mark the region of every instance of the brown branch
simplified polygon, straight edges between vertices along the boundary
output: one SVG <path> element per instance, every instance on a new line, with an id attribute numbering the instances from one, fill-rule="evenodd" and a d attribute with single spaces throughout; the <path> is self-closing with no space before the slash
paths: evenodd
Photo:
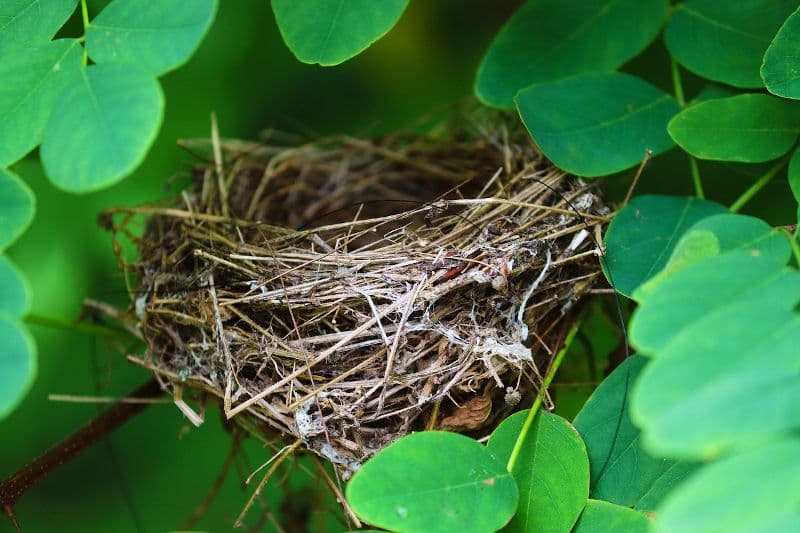
<path id="1" fill-rule="evenodd" d="M 148 403 L 128 403 L 123 401 L 114 405 L 26 466 L 0 483 L 0 506 L 18 528 L 12 509 L 24 493 L 41 479 L 126 422 L 147 407 Z M 161 387 L 155 379 L 151 379 L 128 396 L 134 398 L 153 398 L 162 395 Z"/>

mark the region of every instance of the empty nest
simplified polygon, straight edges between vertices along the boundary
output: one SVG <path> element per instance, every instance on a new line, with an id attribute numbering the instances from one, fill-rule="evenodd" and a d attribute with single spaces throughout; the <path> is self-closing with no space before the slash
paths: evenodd
<path id="1" fill-rule="evenodd" d="M 556 169 L 540 155 L 524 132 L 509 133 L 500 125 L 473 135 L 392 135 L 367 140 L 341 137 L 295 145 L 225 141 L 186 142 L 187 147 L 210 154 L 192 173 L 194 184 L 170 205 L 115 209 L 107 215 L 119 250 L 121 234 L 135 239 L 138 258 L 121 266 L 135 275 L 129 286 L 139 331 L 146 342 L 146 353 L 130 359 L 156 373 L 190 419 L 199 417 L 183 400 L 184 390 L 203 390 L 219 397 L 226 415 L 263 434 L 281 433 L 336 464 L 345 475 L 394 440 L 414 430 L 446 429 L 484 438 L 506 415 L 530 402 L 575 313 L 575 304 L 599 278 L 595 235 L 609 214 L 592 187 Z M 135 223 L 143 214 L 147 223 L 136 237 Z"/>

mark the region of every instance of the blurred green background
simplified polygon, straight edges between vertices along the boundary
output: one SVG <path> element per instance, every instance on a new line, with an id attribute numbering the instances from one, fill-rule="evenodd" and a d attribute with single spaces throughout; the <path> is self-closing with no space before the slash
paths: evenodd
<path id="1" fill-rule="evenodd" d="M 422 115 L 470 95 L 473 75 L 483 50 L 518 2 L 472 1 L 412 1 L 396 27 L 385 38 L 353 60 L 333 69 L 300 64 L 282 43 L 268 0 L 222 0 L 214 25 L 190 63 L 162 79 L 167 103 L 163 128 L 144 164 L 130 177 L 111 189 L 84 196 L 73 196 L 54 189 L 45 178 L 35 155 L 14 167 L 36 194 L 38 209 L 33 225 L 8 253 L 30 279 L 34 296 L 33 313 L 70 323 L 76 319 L 86 296 L 126 306 L 124 286 L 115 264 L 109 234 L 96 226 L 97 213 L 111 206 L 140 204 L 178 193 L 169 187 L 168 178 L 188 169 L 194 160 L 176 145 L 177 138 L 209 136 L 211 111 L 217 114 L 221 136 L 253 139 L 264 129 L 273 128 L 310 134 L 347 133 L 360 135 L 394 130 Z M 154 405 L 112 435 L 110 445 L 100 443 L 40 482 L 22 498 L 15 509 L 24 531 L 165 531 L 179 528 L 208 493 L 230 449 L 231 441 L 215 411 L 207 414 L 204 426 L 192 428 L 173 405 Z M 102 339 L 79 333 L 31 325 L 39 347 L 39 373 L 34 386 L 19 409 L 0 423 L 0 478 L 8 476 L 97 414 L 96 405 L 48 402 L 48 394 L 123 396 L 150 377 L 147 373 L 128 364 L 118 350 Z M 314 531 L 344 531 L 337 507 L 322 484 L 300 472 L 281 487 L 266 490 L 272 510 L 288 531 L 297 531 L 306 519 Z M 228 531 L 253 489 L 243 489 L 233 468 L 215 502 L 194 529 Z M 244 474 L 266 461 L 274 452 L 250 441 L 245 446 L 250 465 Z M 80 19 L 73 18 L 62 33 L 73 36 L 81 33 Z M 96 15 L 106 2 L 89 2 L 90 15 Z M 11 522 L 0 516 L 0 531 L 14 531 Z M 249 525 L 258 522 L 258 505 L 248 518 Z M 267 520 L 264 530 L 275 530 Z"/>
<path id="2" fill-rule="evenodd" d="M 109 234 L 96 227 L 96 215 L 106 207 L 144 203 L 178 193 L 168 180 L 191 166 L 192 158 L 175 144 L 178 138 L 208 136 L 211 112 L 216 112 L 223 137 L 255 138 L 263 129 L 273 128 L 310 134 L 346 133 L 363 136 L 401 128 L 418 117 L 469 97 L 479 59 L 502 23 L 521 2 L 517 0 L 414 0 L 391 33 L 358 57 L 338 67 L 325 68 L 300 64 L 283 45 L 267 0 L 222 0 L 215 24 L 190 63 L 162 79 L 167 103 L 164 125 L 145 163 L 129 178 L 109 190 L 77 197 L 55 190 L 44 177 L 36 157 L 30 157 L 14 168 L 35 190 L 39 209 L 34 224 L 9 253 L 32 282 L 35 314 L 71 323 L 78 317 L 85 296 L 121 305 L 127 305 L 123 282 L 115 266 Z M 203 427 L 192 428 L 173 405 L 154 405 L 117 432 L 42 481 L 22 498 L 15 511 L 25 531 L 164 531 L 178 529 L 209 492 L 232 443 L 215 412 L 208 413 Z M 102 339 L 73 331 L 32 326 L 39 348 L 39 376 L 21 407 L 0 424 L 0 477 L 6 477 L 98 413 L 96 405 L 50 402 L 47 394 L 124 396 L 150 376 L 126 363 L 119 350 Z M 266 493 L 271 510 L 287 531 L 343 531 L 340 512 L 322 484 L 301 472 Z M 649 164 L 638 191 L 690 194 L 688 165 L 675 150 Z M 195 529 L 228 531 L 249 495 L 233 469 L 217 498 Z M 758 168 L 700 165 L 710 197 L 728 203 L 751 183 Z M 748 209 L 775 224 L 788 224 L 795 210 L 785 180 L 778 179 L 762 192 Z M 666 54 L 660 40 L 624 69 L 632 70 L 671 92 Z M 239 465 L 246 475 L 274 453 L 253 441 L 245 444 L 249 465 Z M 571 418 L 590 388 L 565 396 L 561 413 Z M 613 195 L 623 194 L 633 172 L 608 180 Z M 74 18 L 65 30 L 66 35 L 80 34 L 80 21 Z M 688 96 L 700 89 L 696 79 L 685 76 Z M 571 379 L 598 379 L 576 368 Z M 88 2 L 93 16 L 106 2 Z M 0 519 L 0 532 L 13 530 L 9 521 Z M 258 522 L 258 508 L 249 515 L 248 525 Z M 613 348 L 613 340 L 603 340 L 605 352 Z M 276 530 L 267 519 L 264 530 Z"/>

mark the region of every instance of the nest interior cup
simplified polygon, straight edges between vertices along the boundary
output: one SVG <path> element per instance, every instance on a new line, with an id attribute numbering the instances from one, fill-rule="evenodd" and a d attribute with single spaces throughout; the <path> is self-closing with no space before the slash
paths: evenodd
<path id="1" fill-rule="evenodd" d="M 393 135 L 369 139 L 340 137 L 293 145 L 231 141 L 193 142 L 194 149 L 209 148 L 209 159 L 193 171 L 194 185 L 170 205 L 115 209 L 109 216 L 117 244 L 123 234 L 136 240 L 137 258 L 121 265 L 136 278 L 131 283 L 131 308 L 147 346 L 145 354 L 130 359 L 154 372 L 184 406 L 183 391 L 203 391 L 220 398 L 225 414 L 256 432 L 284 435 L 336 464 L 345 475 L 392 441 L 414 430 L 443 429 L 484 437 L 510 412 L 530 402 L 575 313 L 575 304 L 599 278 L 596 241 L 589 236 L 607 220 L 609 212 L 591 186 L 554 168 L 540 155 L 524 132 L 510 133 L 500 126 L 485 129 L 479 134 Z M 137 237 L 132 227 L 144 215 L 145 225 Z"/>

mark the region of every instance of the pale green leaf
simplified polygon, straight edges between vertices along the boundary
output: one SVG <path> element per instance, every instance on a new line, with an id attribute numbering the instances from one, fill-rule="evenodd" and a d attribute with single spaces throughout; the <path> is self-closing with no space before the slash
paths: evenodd
<path id="1" fill-rule="evenodd" d="M 35 197 L 30 189 L 18 176 L 7 170 L 0 168 L 0 250 L 4 249 L 16 240 L 27 228 L 32 220 L 35 212 Z"/>
<path id="2" fill-rule="evenodd" d="M 800 10 L 797 10 L 786 20 L 772 41 L 764 56 L 760 72 L 763 80 L 769 92 L 779 96 L 797 99 L 800 98 Z"/>
<path id="3" fill-rule="evenodd" d="M 0 5 L 0 58 L 17 50 L 30 46 L 44 44 L 51 39 L 67 20 L 74 11 L 78 0 L 1 0 Z"/>
<path id="4" fill-rule="evenodd" d="M 92 20 L 86 34 L 86 45 L 89 56 L 97 63 L 124 62 L 137 64 L 154 76 L 159 76 L 184 64 L 194 52 L 211 25 L 217 10 L 217 0 L 160 0 L 156 2 L 149 0 L 113 0 Z"/>
<path id="5" fill-rule="evenodd" d="M 16 266 L 15 266 L 7 256 L 0 255 L 0 313 L 13 318 L 21 318 L 29 311 L 31 303 L 30 287 L 26 279 Z"/>
<path id="6" fill-rule="evenodd" d="M 31 335 L 23 325 L 7 315 L 0 313 L 0 420 L 6 417 L 22 400 L 28 391 L 35 377 L 37 369 L 36 356 L 36 345 Z"/>
<path id="7" fill-rule="evenodd" d="M 109 63 L 90 66 L 72 79 L 59 98 L 56 105 L 60 112 L 52 114 L 45 128 L 41 151 L 42 162 L 49 177 L 58 187 L 71 192 L 88 192 L 112 185 L 134 170 L 144 158 L 155 137 L 162 120 L 164 103 L 163 94 L 156 80 L 149 74 L 130 64 Z"/>
<path id="8" fill-rule="evenodd" d="M 9 165 L 21 158 L 41 142 L 42 132 L 54 106 L 57 98 L 72 76 L 77 76 L 81 66 L 82 50 L 76 39 L 53 41 L 37 47 L 23 49 L 18 52 L 0 58 L 0 79 L 5 81 L 0 86 L 0 167 Z"/>
<path id="9" fill-rule="evenodd" d="M 632 509 L 604 501 L 590 499 L 582 513 L 572 533 L 647 533 L 650 529 L 650 520 L 643 514 Z"/>

